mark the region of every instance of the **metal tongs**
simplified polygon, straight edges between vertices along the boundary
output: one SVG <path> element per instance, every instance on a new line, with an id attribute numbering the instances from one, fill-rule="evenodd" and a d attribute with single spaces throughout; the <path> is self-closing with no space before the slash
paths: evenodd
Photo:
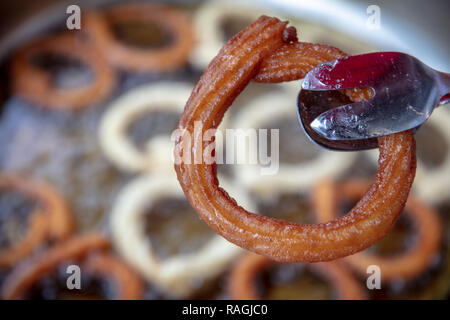
<path id="1" fill-rule="evenodd" d="M 420 127 L 430 116 L 434 108 L 450 101 L 450 74 L 437 71 L 429 67 L 417 59 L 407 54 L 396 52 L 378 52 L 342 58 L 322 64 L 310 71 L 304 79 L 298 101 L 299 119 L 306 133 L 313 141 L 326 148 L 336 150 L 362 150 L 377 147 L 377 137 L 391 134 Z M 337 90 L 370 87 L 374 92 L 373 97 L 364 101 L 353 103 Z"/>

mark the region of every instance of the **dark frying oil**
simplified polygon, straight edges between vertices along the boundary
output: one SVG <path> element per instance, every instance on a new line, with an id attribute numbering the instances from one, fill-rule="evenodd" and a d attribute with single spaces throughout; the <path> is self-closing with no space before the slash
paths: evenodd
<path id="1" fill-rule="evenodd" d="M 311 271 L 302 264 L 276 264 L 265 270 L 261 273 L 258 279 L 258 285 L 263 299 L 280 300 L 326 300 L 335 298 L 334 289 L 325 281 L 320 277 Z"/>
<path id="2" fill-rule="evenodd" d="M 31 289 L 27 293 L 26 298 L 36 300 L 84 300 L 115 299 L 115 290 L 114 284 L 111 279 L 107 279 L 87 273 L 82 270 L 80 288 L 69 289 L 66 282 L 68 277 L 66 270 L 66 265 L 61 265 L 56 271 L 43 277 L 37 281 Z"/>

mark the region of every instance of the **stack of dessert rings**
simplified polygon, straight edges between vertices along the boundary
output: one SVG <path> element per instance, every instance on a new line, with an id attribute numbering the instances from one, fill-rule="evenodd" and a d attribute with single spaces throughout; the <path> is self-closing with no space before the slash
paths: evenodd
<path id="1" fill-rule="evenodd" d="M 245 300 L 258 300 L 262 298 L 258 288 L 256 279 L 259 273 L 267 267 L 276 263 L 266 257 L 252 253 L 248 253 L 239 259 L 231 271 L 229 283 L 229 294 L 232 299 Z M 322 277 L 333 287 L 335 294 L 334 299 L 347 300 L 362 300 L 367 299 L 367 294 L 361 283 L 359 283 L 345 267 L 337 262 L 324 262 L 322 263 L 309 264 L 305 266 L 310 269 L 315 273 Z"/>

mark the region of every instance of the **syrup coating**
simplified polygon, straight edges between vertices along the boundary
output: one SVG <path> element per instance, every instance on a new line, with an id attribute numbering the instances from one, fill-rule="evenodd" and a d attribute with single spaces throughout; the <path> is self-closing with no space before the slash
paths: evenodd
<path id="1" fill-rule="evenodd" d="M 38 206 L 31 214 L 28 220 L 28 228 L 22 240 L 7 248 L 0 250 L 0 267 L 8 267 L 12 266 L 28 256 L 35 249 L 47 240 L 64 240 L 71 234 L 74 228 L 74 223 L 73 218 L 64 199 L 54 187 L 46 183 L 35 181 L 16 175 L 1 174 L 0 177 L 0 189 L 12 189 L 38 201 Z"/>
<path id="2" fill-rule="evenodd" d="M 175 164 L 178 179 L 188 199 L 199 215 L 210 227 L 230 241 L 246 249 L 269 257 L 274 260 L 284 262 L 312 262 L 332 260 L 358 252 L 371 245 L 385 235 L 390 230 L 402 211 L 414 179 L 416 166 L 415 143 L 411 130 L 384 137 L 379 139 L 380 158 L 378 171 L 374 182 L 366 193 L 356 205 L 347 215 L 325 224 L 308 225 L 291 223 L 251 213 L 241 207 L 220 187 L 217 178 L 215 164 L 191 164 L 183 162 Z M 179 123 L 179 129 L 193 132 L 194 122 L 201 121 L 204 131 L 218 126 L 225 112 L 243 89 L 254 78 L 265 59 L 283 46 L 283 33 L 287 23 L 274 18 L 263 16 L 231 39 L 213 60 L 200 79 L 187 103 Z M 199 150 L 203 150 L 209 143 L 201 141 L 202 135 L 196 135 L 190 149 L 182 151 L 194 155 Z M 285 73 L 290 73 L 289 66 L 285 65 Z M 176 143 L 181 143 L 181 136 Z"/>

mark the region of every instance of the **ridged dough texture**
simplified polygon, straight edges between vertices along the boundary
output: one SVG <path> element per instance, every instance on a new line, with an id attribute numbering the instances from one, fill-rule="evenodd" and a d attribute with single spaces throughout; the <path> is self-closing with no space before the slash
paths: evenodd
<path id="1" fill-rule="evenodd" d="M 345 216 L 324 224 L 309 225 L 292 223 L 251 213 L 240 207 L 219 185 L 216 174 L 216 165 L 180 163 L 175 166 L 179 181 L 188 199 L 199 215 L 210 227 L 230 241 L 246 249 L 269 257 L 274 260 L 285 262 L 296 262 L 303 261 L 312 262 L 332 260 L 352 254 L 366 248 L 381 238 L 390 230 L 402 211 L 408 196 L 414 178 L 416 166 L 415 142 L 411 131 L 379 138 L 380 155 L 378 171 L 374 182 L 354 208 Z M 289 64 L 284 62 L 285 55 L 277 55 L 278 50 L 286 45 L 282 36 L 288 22 L 282 22 L 276 18 L 263 16 L 229 41 L 212 61 L 200 79 L 187 103 L 179 123 L 179 129 L 193 132 L 194 121 L 201 121 L 204 131 L 218 126 L 225 112 L 240 93 L 252 79 L 259 77 L 259 72 L 268 60 L 275 66 L 284 65 L 277 73 L 277 79 L 295 79 L 292 69 Z M 310 55 L 317 58 L 317 62 L 331 58 L 330 49 L 324 46 L 316 51 L 304 54 L 302 50 L 296 51 L 299 57 Z M 201 135 L 195 135 L 191 150 L 182 150 L 193 155 L 196 150 L 203 150 L 209 143 L 201 141 Z M 299 67 L 298 77 L 302 77 L 309 67 Z M 292 39 L 286 39 L 292 45 Z M 180 143 L 182 137 L 175 143 Z"/>

